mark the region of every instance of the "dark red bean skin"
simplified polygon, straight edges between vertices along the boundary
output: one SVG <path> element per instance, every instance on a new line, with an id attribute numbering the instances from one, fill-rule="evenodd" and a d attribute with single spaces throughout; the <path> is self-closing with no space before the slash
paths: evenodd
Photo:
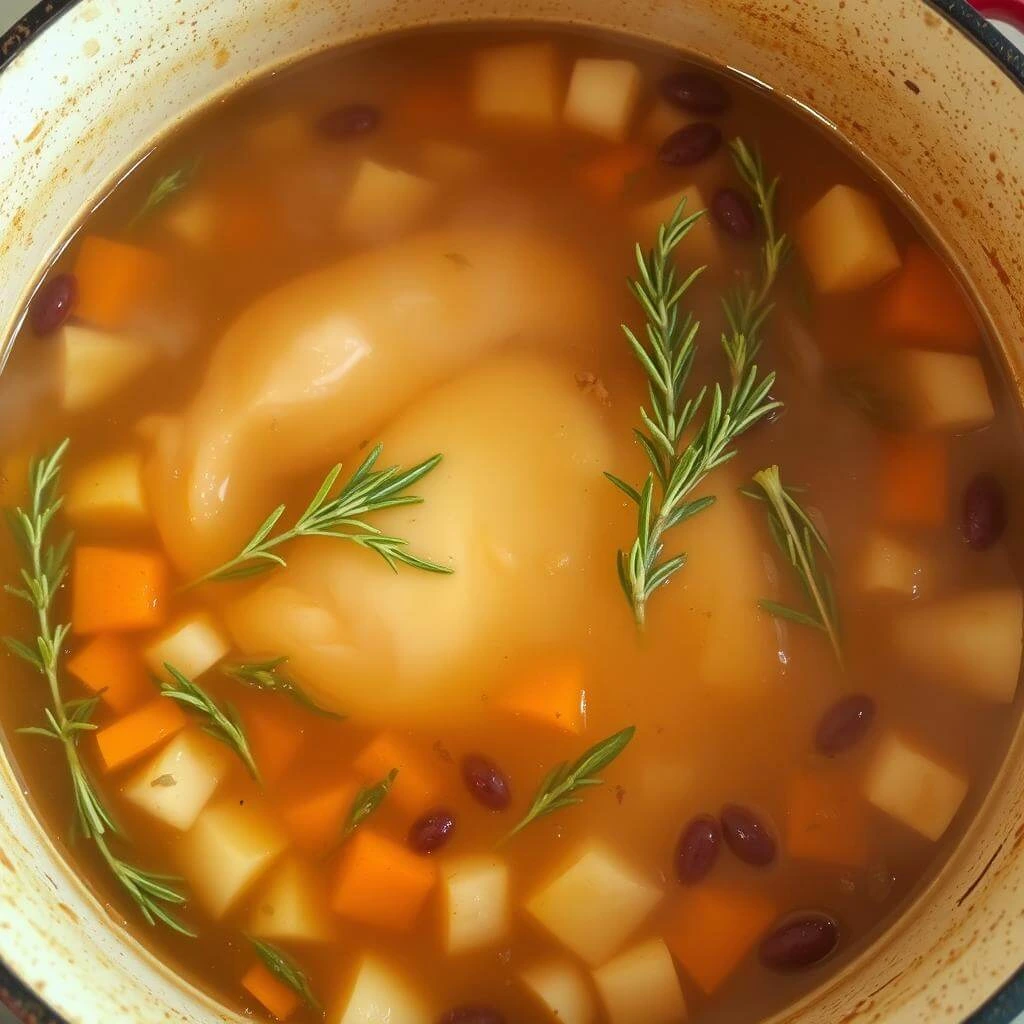
<path id="1" fill-rule="evenodd" d="M 365 104 L 351 104 L 328 112 L 319 119 L 316 126 L 319 133 L 328 139 L 340 141 L 369 134 L 379 126 L 380 114 L 376 107 Z"/>
<path id="2" fill-rule="evenodd" d="M 765 966 L 777 971 L 796 971 L 812 966 L 822 961 L 834 951 L 840 939 L 838 924 L 829 916 L 819 913 L 807 913 L 792 917 L 780 924 L 762 940 L 760 947 L 760 959 Z"/>
<path id="3" fill-rule="evenodd" d="M 49 278 L 37 291 L 31 303 L 29 317 L 34 332 L 39 336 L 45 336 L 54 332 L 68 319 L 77 298 L 78 289 L 76 276 L 69 273 L 62 273 Z"/>
<path id="4" fill-rule="evenodd" d="M 507 809 L 511 801 L 511 789 L 507 778 L 495 763 L 480 755 L 468 755 L 462 762 L 462 773 L 465 784 L 474 798 L 489 810 L 500 811 Z"/>
<path id="5" fill-rule="evenodd" d="M 709 815 L 699 815 L 691 820 L 682 831 L 677 844 L 675 856 L 675 868 L 678 881 L 684 885 L 692 885 L 702 880 L 710 872 L 717 860 L 721 844 L 721 834 L 718 821 Z"/>
<path id="6" fill-rule="evenodd" d="M 445 809 L 436 809 L 425 814 L 412 824 L 408 836 L 408 845 L 415 852 L 426 855 L 433 853 L 447 844 L 451 838 L 456 826 L 455 817 Z"/>
<path id="7" fill-rule="evenodd" d="M 720 113 L 727 109 L 730 103 L 729 94 L 721 84 L 713 78 L 702 73 L 691 71 L 682 71 L 662 79 L 660 87 L 663 96 L 671 103 L 687 111 L 705 114 L 713 114 Z"/>
<path id="8" fill-rule="evenodd" d="M 477 1004 L 468 1004 L 451 1009 L 438 1018 L 438 1024 L 505 1024 L 506 1020 L 503 1014 L 491 1007 Z"/>
<path id="9" fill-rule="evenodd" d="M 967 545 L 974 550 L 980 551 L 989 549 L 1002 537 L 1007 525 L 1006 495 L 1002 485 L 993 474 L 983 473 L 973 478 L 965 489 L 962 507 L 961 532 Z"/>
<path id="10" fill-rule="evenodd" d="M 697 122 L 686 126 L 671 134 L 661 145 L 658 152 L 658 159 L 664 164 L 671 166 L 691 166 L 707 160 L 719 149 L 722 143 L 722 134 L 718 127 L 708 122 Z"/>
<path id="11" fill-rule="evenodd" d="M 767 866 L 775 859 L 777 851 L 776 839 L 766 824 L 749 808 L 738 805 L 726 805 L 721 812 L 720 818 L 723 836 L 728 847 L 737 858 L 752 866 L 759 867 Z"/>
<path id="12" fill-rule="evenodd" d="M 712 216 L 725 233 L 740 241 L 752 240 L 758 232 L 758 220 L 750 201 L 740 192 L 731 188 L 722 188 L 713 196 L 710 206 Z"/>
<path id="13" fill-rule="evenodd" d="M 868 731 L 874 719 L 876 709 L 874 700 L 866 694 L 854 694 L 840 699 L 825 712 L 819 721 L 815 735 L 815 744 L 818 751 L 828 757 L 833 757 L 849 749 L 858 743 Z"/>

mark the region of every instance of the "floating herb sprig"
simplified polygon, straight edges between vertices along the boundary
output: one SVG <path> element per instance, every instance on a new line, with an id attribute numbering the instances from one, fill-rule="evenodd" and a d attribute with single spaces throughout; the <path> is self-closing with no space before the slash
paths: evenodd
<path id="1" fill-rule="evenodd" d="M 343 836 L 347 838 L 355 832 L 358 827 L 378 809 L 388 795 L 393 784 L 400 771 L 396 768 L 390 771 L 385 777 L 376 783 L 362 788 L 358 791 L 352 802 L 343 827 Z"/>
<path id="2" fill-rule="evenodd" d="M 583 801 L 577 790 L 602 784 L 603 780 L 597 774 L 618 757 L 633 738 L 636 727 L 630 726 L 600 741 L 589 749 L 574 763 L 562 762 L 550 771 L 542 781 L 527 813 L 507 835 L 506 839 L 513 837 L 534 821 L 564 808 L 576 805 Z"/>
<path id="3" fill-rule="evenodd" d="M 318 1012 L 322 1011 L 322 1007 L 313 992 L 306 976 L 293 960 L 273 945 L 251 937 L 250 941 L 255 951 L 263 963 L 271 973 L 300 996 L 309 1007 Z"/>
<path id="4" fill-rule="evenodd" d="M 132 228 L 169 200 L 172 196 L 186 188 L 191 182 L 199 166 L 198 158 L 161 177 L 155 182 L 142 205 L 128 223 L 128 229 Z"/>
<path id="5" fill-rule="evenodd" d="M 51 705 L 45 709 L 46 726 L 28 727 L 18 731 L 56 741 L 61 747 L 71 781 L 78 828 L 95 846 L 117 882 L 124 888 L 149 924 L 160 922 L 183 935 L 194 935 L 168 908 L 182 905 L 186 898 L 171 877 L 147 872 L 120 858 L 110 848 L 109 837 L 119 832 L 82 762 L 79 746 L 80 735 L 96 728 L 90 719 L 98 699 L 64 700 L 60 678 L 60 657 L 71 625 L 53 623 L 53 601 L 67 574 L 67 561 L 72 541 L 70 533 L 55 543 L 50 540 L 50 530 L 64 502 L 58 491 L 61 468 L 69 443 L 66 439 L 48 455 L 33 462 L 29 472 L 29 509 L 17 508 L 9 516 L 10 527 L 25 559 L 20 586 L 6 586 L 7 592 L 27 603 L 34 611 L 37 631 L 33 646 L 5 636 L 6 647 L 23 659 L 46 679 Z"/>
<path id="6" fill-rule="evenodd" d="M 308 710 L 324 717 L 341 720 L 344 716 L 323 708 L 310 698 L 295 681 L 282 670 L 288 659 L 285 655 L 274 658 L 250 663 L 226 663 L 221 665 L 221 670 L 225 675 L 254 689 L 286 695 Z"/>
<path id="7" fill-rule="evenodd" d="M 774 616 L 820 630 L 826 634 L 838 661 L 842 666 L 843 658 L 839 633 L 837 604 L 828 571 L 831 561 L 828 545 L 816 526 L 797 500 L 792 489 L 783 486 L 779 466 L 773 465 L 754 474 L 753 479 L 759 490 L 743 492 L 766 503 L 769 525 L 773 538 L 792 566 L 811 607 L 807 612 L 766 599 L 759 601 L 759 606 Z"/>
<path id="8" fill-rule="evenodd" d="M 423 498 L 404 492 L 434 469 L 443 457 L 439 454 L 407 470 L 394 466 L 378 470 L 374 468 L 384 446 L 377 444 L 340 490 L 333 494 L 342 469 L 340 463 L 331 469 L 307 507 L 294 525 L 275 534 L 274 530 L 286 511 L 284 504 L 278 506 L 265 520 L 238 554 L 193 582 L 191 587 L 206 582 L 244 579 L 287 563 L 275 549 L 300 537 L 331 537 L 348 541 L 375 552 L 395 571 L 402 564 L 430 572 L 446 574 L 452 572 L 451 567 L 419 557 L 408 550 L 408 541 L 384 534 L 362 517 L 385 509 L 420 504 Z"/>

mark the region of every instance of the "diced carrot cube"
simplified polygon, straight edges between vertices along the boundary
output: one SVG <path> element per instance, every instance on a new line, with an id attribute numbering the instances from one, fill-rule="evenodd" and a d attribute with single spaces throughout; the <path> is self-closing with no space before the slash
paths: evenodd
<path id="1" fill-rule="evenodd" d="M 608 150 L 583 166 L 580 171 L 580 180 L 589 192 L 602 201 L 609 202 L 622 197 L 628 186 L 632 176 L 653 162 L 651 151 L 647 147 L 634 143 L 624 143 Z"/>
<path id="2" fill-rule="evenodd" d="M 499 699 L 500 706 L 516 714 L 573 735 L 580 735 L 586 727 L 586 692 L 583 666 L 577 661 L 567 661 L 552 664 L 535 671 L 516 683 Z"/>
<path id="3" fill-rule="evenodd" d="M 93 325 L 104 329 L 116 329 L 125 325 L 133 311 L 153 295 L 165 272 L 164 263 L 156 253 L 138 246 L 96 236 L 86 236 L 80 245 L 74 268 L 78 284 L 78 296 L 74 309 L 75 315 Z"/>
<path id="4" fill-rule="evenodd" d="M 435 802 L 440 794 L 440 785 L 421 758 L 390 734 L 381 734 L 360 752 L 353 763 L 354 771 L 365 784 L 378 782 L 394 769 L 400 770 L 390 789 L 389 799 L 404 810 L 411 812 L 419 812 Z"/>
<path id="5" fill-rule="evenodd" d="M 868 848 L 865 807 L 859 795 L 838 781 L 819 775 L 805 774 L 794 778 L 789 789 L 785 844 L 787 851 L 792 858 L 843 867 L 858 867 L 868 859 Z"/>
<path id="6" fill-rule="evenodd" d="M 452 125 L 465 117 L 466 107 L 463 99 L 457 90 L 450 85 L 443 83 L 437 83 L 425 87 L 421 85 L 408 91 L 396 104 L 395 116 L 401 123 L 412 125 L 415 130 L 421 131 L 439 128 L 450 130 Z"/>
<path id="7" fill-rule="evenodd" d="M 254 758 L 265 783 L 272 783 L 279 780 L 292 763 L 304 740 L 304 731 L 293 715 L 277 701 L 268 703 L 252 703 L 242 710 L 243 721 Z"/>
<path id="8" fill-rule="evenodd" d="M 948 269 L 934 252 L 922 244 L 916 243 L 908 247 L 901 270 L 884 292 L 879 309 L 879 325 L 886 338 L 894 343 L 970 353 L 977 352 L 982 345 L 980 329 L 966 298 Z"/>
<path id="9" fill-rule="evenodd" d="M 242 987 L 251 995 L 278 1020 L 283 1021 L 291 1017 L 300 1006 L 301 1000 L 298 994 L 277 977 L 263 963 L 256 963 L 248 970 L 241 980 Z"/>
<path id="10" fill-rule="evenodd" d="M 949 490 L 948 445 L 943 437 L 935 435 L 905 435 L 889 439 L 884 447 L 880 475 L 880 505 L 882 517 L 885 523 L 916 526 L 941 526 L 947 519 L 949 512 Z"/>
<path id="11" fill-rule="evenodd" d="M 266 198 L 254 190 L 219 195 L 217 200 L 218 208 L 216 225 L 218 242 L 229 250 L 248 251 L 255 247 L 266 244 L 274 235 L 274 210 L 266 203 Z"/>
<path id="12" fill-rule="evenodd" d="M 325 853 L 333 843 L 340 842 L 342 828 L 359 786 L 351 781 L 343 781 L 298 800 L 290 802 L 281 815 L 290 834 L 298 846 L 313 855 Z"/>
<path id="13" fill-rule="evenodd" d="M 333 908 L 339 915 L 356 922 L 396 931 L 409 930 L 420 913 L 436 881 L 436 870 L 433 860 L 416 854 L 364 826 L 351 837 L 342 851 L 334 893 Z"/>
<path id="14" fill-rule="evenodd" d="M 122 714 L 141 703 L 146 697 L 156 696 L 156 687 L 150 678 L 141 657 L 123 638 L 113 634 L 100 634 L 90 640 L 67 660 L 67 669 L 115 712 Z"/>
<path id="15" fill-rule="evenodd" d="M 164 558 L 155 551 L 83 546 L 75 549 L 72 574 L 72 625 L 74 632 L 81 634 L 152 628 L 164 621 L 169 582 L 169 570 Z"/>
<path id="16" fill-rule="evenodd" d="M 767 897 L 758 893 L 704 883 L 687 892 L 674 911 L 664 937 L 670 950 L 700 989 L 707 994 L 713 993 L 735 969 L 774 920 L 777 913 L 774 903 Z"/>
<path id="17" fill-rule="evenodd" d="M 95 733 L 96 742 L 105 767 L 109 770 L 114 770 L 132 762 L 170 738 L 187 725 L 187 717 L 178 703 L 166 697 L 159 696 Z"/>

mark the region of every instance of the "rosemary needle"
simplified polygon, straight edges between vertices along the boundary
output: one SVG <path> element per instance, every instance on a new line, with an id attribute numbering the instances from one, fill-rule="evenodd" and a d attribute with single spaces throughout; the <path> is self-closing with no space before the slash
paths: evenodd
<path id="1" fill-rule="evenodd" d="M 358 791 L 352 802 L 343 827 L 343 836 L 347 838 L 369 817 L 379 808 L 390 791 L 391 787 L 399 773 L 399 769 L 394 768 L 385 777 L 376 783 L 362 788 Z"/>
<path id="2" fill-rule="evenodd" d="M 199 166 L 199 158 L 161 177 L 155 182 L 142 205 L 128 223 L 130 229 L 148 216 L 155 210 L 166 203 L 170 198 L 187 187 L 191 182 Z"/>
<path id="3" fill-rule="evenodd" d="M 257 939 L 250 937 L 249 940 L 260 959 L 271 973 L 300 996 L 307 1005 L 314 1010 L 321 1011 L 322 1007 L 314 995 L 306 976 L 293 961 L 275 946 Z"/>
<path id="4" fill-rule="evenodd" d="M 230 663 L 221 665 L 221 670 L 225 675 L 254 689 L 287 695 L 306 709 L 324 717 L 341 720 L 344 716 L 323 708 L 310 698 L 294 680 L 284 672 L 283 668 L 288 659 L 285 655 L 264 660 L 246 663 Z"/>

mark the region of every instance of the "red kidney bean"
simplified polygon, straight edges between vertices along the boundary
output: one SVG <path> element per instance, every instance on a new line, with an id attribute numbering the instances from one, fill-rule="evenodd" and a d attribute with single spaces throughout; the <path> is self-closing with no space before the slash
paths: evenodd
<path id="1" fill-rule="evenodd" d="M 791 971 L 809 967 L 820 962 L 833 952 L 839 942 L 839 929 L 837 923 L 829 916 L 819 913 L 808 913 L 795 916 L 781 923 L 762 940 L 760 947 L 760 959 L 765 966 L 778 971 Z"/>
<path id="2" fill-rule="evenodd" d="M 438 1019 L 438 1024 L 505 1024 L 505 1016 L 494 1008 L 478 1004 L 468 1004 L 451 1009 L 444 1014 Z"/>
<path id="3" fill-rule="evenodd" d="M 720 82 L 704 73 L 692 71 L 680 71 L 661 80 L 660 87 L 663 96 L 671 103 L 681 108 L 692 112 L 708 114 L 721 113 L 729 107 L 730 96 Z"/>
<path id="4" fill-rule="evenodd" d="M 445 845 L 451 838 L 456 826 L 455 817 L 445 809 L 436 809 L 424 815 L 412 824 L 408 836 L 408 845 L 416 852 L 422 854 L 431 854 Z"/>
<path id="5" fill-rule="evenodd" d="M 992 547 L 1003 536 L 1007 523 L 1007 516 L 1005 490 L 999 480 L 991 474 L 985 473 L 976 476 L 971 480 L 964 492 L 962 508 L 961 532 L 968 546 L 979 551 Z"/>
<path id="6" fill-rule="evenodd" d="M 709 158 L 718 150 L 722 142 L 722 134 L 718 127 L 708 122 L 696 122 L 682 128 L 668 136 L 661 145 L 658 152 L 658 157 L 661 162 L 670 166 L 688 166 L 700 163 Z"/>
<path id="7" fill-rule="evenodd" d="M 760 867 L 767 866 L 775 859 L 777 848 L 776 839 L 765 823 L 749 808 L 738 805 L 727 805 L 722 809 L 720 817 L 723 835 L 726 843 L 735 856 L 749 865 Z"/>
<path id="8" fill-rule="evenodd" d="M 722 188 L 713 197 L 710 206 L 712 215 L 719 226 L 728 234 L 738 240 L 745 241 L 754 238 L 758 229 L 758 220 L 752 205 L 745 195 L 732 188 Z"/>
<path id="9" fill-rule="evenodd" d="M 498 766 L 488 759 L 479 755 L 469 755 L 462 761 L 462 773 L 464 781 L 470 792 L 479 803 L 492 810 L 497 811 L 505 810 L 511 802 L 511 790 L 507 778 Z"/>
<path id="10" fill-rule="evenodd" d="M 323 115 L 318 121 L 316 127 L 320 134 L 334 141 L 341 141 L 369 134 L 376 129 L 380 121 L 380 114 L 377 108 L 366 104 L 352 104 L 337 108 Z"/>
<path id="11" fill-rule="evenodd" d="M 708 815 L 699 815 L 691 820 L 681 832 L 676 849 L 675 860 L 676 876 L 682 885 L 692 885 L 703 879 L 712 869 L 718 857 L 720 849 L 720 829 L 717 820 Z"/>
<path id="12" fill-rule="evenodd" d="M 840 699 L 825 712 L 819 721 L 815 735 L 815 743 L 819 752 L 827 756 L 832 757 L 849 749 L 857 743 L 868 730 L 875 716 L 875 704 L 873 699 L 865 694 L 853 694 Z"/>
<path id="13" fill-rule="evenodd" d="M 33 298 L 30 306 L 29 317 L 34 332 L 41 337 L 47 335 L 58 329 L 67 319 L 77 298 L 78 291 L 77 280 L 73 274 L 61 273 L 50 278 L 41 285 Z"/>

